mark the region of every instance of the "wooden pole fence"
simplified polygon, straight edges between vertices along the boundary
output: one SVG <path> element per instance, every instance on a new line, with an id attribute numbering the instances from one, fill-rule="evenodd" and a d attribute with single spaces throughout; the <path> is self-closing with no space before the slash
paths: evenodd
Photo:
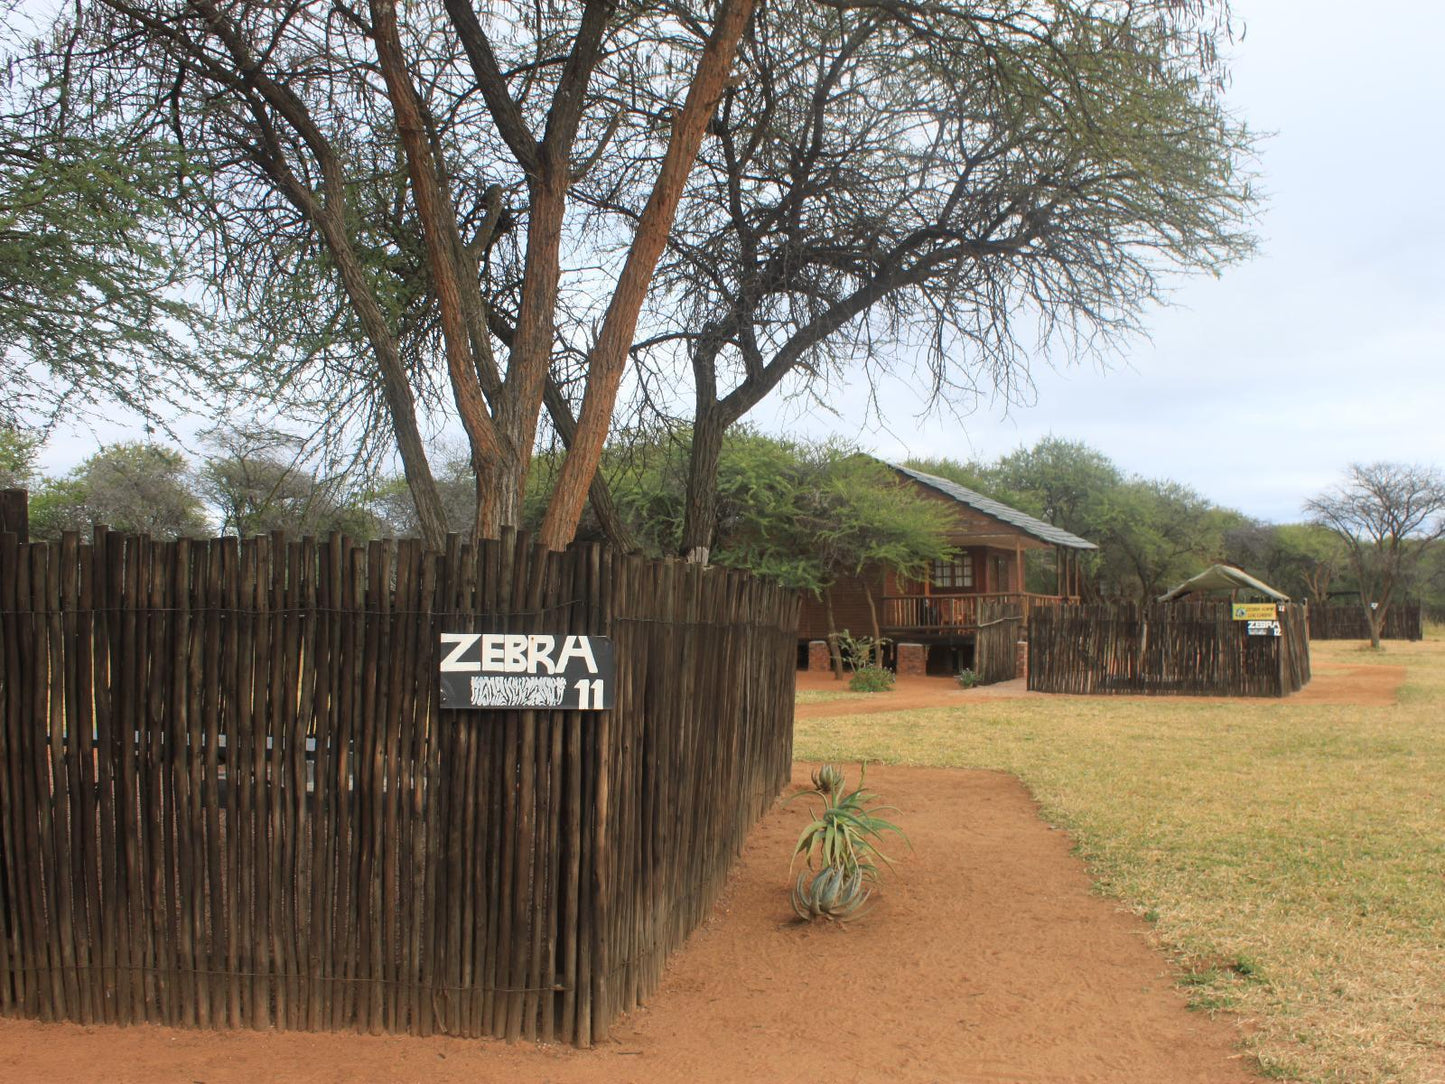
<path id="1" fill-rule="evenodd" d="M 1234 621 L 1228 602 L 1174 602 L 1170 603 L 1065 605 L 1037 608 L 1029 615 L 1029 690 L 1079 694 L 1172 694 L 1226 696 L 1286 696 L 1310 681 L 1309 632 L 1301 605 L 1285 604 L 1278 608 L 1279 635 L 1249 635 L 1246 621 Z"/>
<path id="2" fill-rule="evenodd" d="M 531 1038 L 587 1045 L 605 1036 L 613 1018 L 655 992 L 667 957 L 707 915 L 750 828 L 790 778 L 797 594 L 737 572 L 622 556 L 589 546 L 547 554 L 518 534 L 472 546 L 453 538 L 439 555 L 410 540 L 353 545 L 341 537 L 156 541 L 101 531 L 93 544 L 25 542 L 8 517 L 0 534 L 0 1013 L 46 1020 Z M 441 632 L 554 633 L 611 637 L 617 666 L 614 708 L 604 711 L 440 709 L 438 675 Z"/>

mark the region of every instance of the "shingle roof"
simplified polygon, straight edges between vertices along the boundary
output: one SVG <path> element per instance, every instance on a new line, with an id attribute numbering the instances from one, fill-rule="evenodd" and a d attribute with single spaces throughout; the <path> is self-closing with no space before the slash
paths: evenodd
<path id="1" fill-rule="evenodd" d="M 1064 530 L 976 492 L 950 480 L 894 464 L 889 465 L 899 473 L 948 496 L 979 512 L 994 518 L 1044 542 L 1072 549 L 1091 550 L 1099 548 L 1095 544 Z"/>

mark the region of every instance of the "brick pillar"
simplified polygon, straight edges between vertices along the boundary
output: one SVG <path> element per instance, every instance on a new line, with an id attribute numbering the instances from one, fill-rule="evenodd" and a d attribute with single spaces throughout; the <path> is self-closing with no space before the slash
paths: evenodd
<path id="1" fill-rule="evenodd" d="M 1021 678 L 1027 681 L 1028 673 L 1028 641 L 1022 639 L 1016 642 L 1016 654 L 1015 658 L 1016 678 Z"/>
<path id="2" fill-rule="evenodd" d="M 825 672 L 831 669 L 831 660 L 827 640 L 811 640 L 808 644 L 808 659 L 807 668 L 808 672 Z"/>
<path id="3" fill-rule="evenodd" d="M 926 675 L 927 650 L 923 645 L 914 643 L 899 643 L 897 649 L 896 672 L 898 676 L 922 676 Z"/>

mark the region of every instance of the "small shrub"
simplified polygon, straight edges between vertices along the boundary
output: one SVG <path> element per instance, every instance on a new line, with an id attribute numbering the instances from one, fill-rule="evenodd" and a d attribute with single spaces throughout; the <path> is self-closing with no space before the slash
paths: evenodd
<path id="1" fill-rule="evenodd" d="M 970 689 L 978 685 L 979 681 L 978 675 L 971 668 L 965 668 L 956 675 L 956 679 L 959 685 L 964 689 Z"/>
<path id="2" fill-rule="evenodd" d="M 840 657 L 845 667 L 854 672 L 881 666 L 883 650 L 891 642 L 887 637 L 853 636 L 845 629 L 833 637 Z"/>
<path id="3" fill-rule="evenodd" d="M 876 667 L 867 667 L 856 670 L 850 679 L 849 687 L 852 691 L 872 693 L 891 691 L 895 683 L 895 675 L 890 671 Z"/>

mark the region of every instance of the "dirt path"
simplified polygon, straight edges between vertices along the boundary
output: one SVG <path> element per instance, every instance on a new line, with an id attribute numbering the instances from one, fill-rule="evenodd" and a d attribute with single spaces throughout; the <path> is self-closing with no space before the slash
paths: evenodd
<path id="1" fill-rule="evenodd" d="M 869 771 L 869 784 L 894 805 L 916 848 L 885 881 L 872 914 L 850 927 L 798 925 L 786 904 L 786 856 L 806 815 L 801 803 L 775 809 L 758 828 L 715 916 L 674 959 L 654 1003 L 619 1023 L 612 1041 L 590 1051 L 439 1039 L 264 1033 L 204 1033 L 148 1027 L 114 1029 L 0 1020 L 0 1080 L 239 1081 L 401 1081 L 696 1082 L 986 1082 L 1257 1082 L 1235 1050 L 1235 1025 L 1187 1011 L 1163 959 L 1147 945 L 1145 925 L 1096 895 L 1064 832 L 1050 829 L 1016 779 L 992 772 L 878 767 Z"/>
<path id="2" fill-rule="evenodd" d="M 1063 699 L 1060 695 L 1028 691 L 1022 678 L 963 691 L 951 677 L 901 677 L 891 692 L 797 705 L 795 716 L 801 719 L 877 713 L 940 707 L 965 707 L 971 703 L 997 699 L 1040 698 Z M 1289 704 L 1391 705 L 1397 702 L 1398 691 L 1406 677 L 1405 667 L 1389 665 L 1353 665 L 1315 660 L 1312 666 L 1313 680 L 1303 689 L 1282 702 Z M 796 687 L 803 692 L 847 692 L 846 683 L 835 680 L 831 674 L 799 672 Z M 1228 698 L 1190 697 L 1202 702 L 1228 702 Z M 1119 696 L 1110 699 L 1131 700 L 1154 698 Z"/>

